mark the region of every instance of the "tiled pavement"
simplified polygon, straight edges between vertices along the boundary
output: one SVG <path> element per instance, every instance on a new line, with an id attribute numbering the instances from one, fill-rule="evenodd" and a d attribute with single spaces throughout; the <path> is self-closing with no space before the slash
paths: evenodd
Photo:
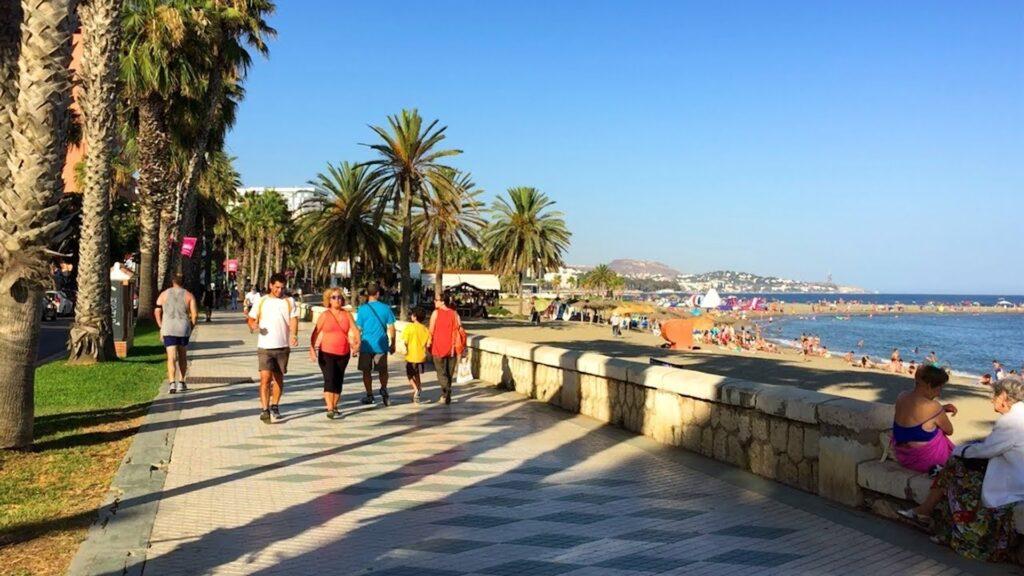
<path id="1" fill-rule="evenodd" d="M 659 449 L 653 443 L 484 385 L 460 387 L 451 406 L 435 403 L 412 405 L 399 364 L 392 365 L 393 406 L 365 408 L 357 402 L 363 388 L 354 369 L 349 371 L 343 397 L 345 417 L 339 421 L 326 420 L 321 407 L 319 373 L 302 351 L 294 351 L 282 409 L 286 421 L 270 426 L 258 421 L 255 384 L 243 382 L 255 374 L 254 345 L 239 317 L 222 315 L 196 333 L 191 391 L 175 399 L 181 409 L 168 476 L 153 531 L 145 569 L 146 575 L 203 574 L 370 574 L 377 576 L 490 576 L 702 574 L 958 574 L 966 565 L 914 533 L 923 546 L 904 547 L 845 522 L 846 510 L 825 507 L 821 513 L 774 495 L 794 492 L 764 481 L 765 490 L 752 490 L 679 460 L 680 451 Z M 438 393 L 429 374 L 426 397 L 436 400 Z"/>

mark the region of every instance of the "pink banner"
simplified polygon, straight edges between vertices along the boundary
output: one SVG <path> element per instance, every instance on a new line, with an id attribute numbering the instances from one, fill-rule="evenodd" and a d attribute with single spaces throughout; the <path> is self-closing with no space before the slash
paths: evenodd
<path id="1" fill-rule="evenodd" d="M 229 259 L 225 261 L 224 267 L 226 271 L 230 273 L 237 272 L 239 267 L 239 263 L 237 259 Z"/>
<path id="2" fill-rule="evenodd" d="M 182 241 L 181 250 L 181 254 L 187 257 L 191 257 L 194 251 L 196 245 L 197 239 L 196 237 L 184 237 Z"/>

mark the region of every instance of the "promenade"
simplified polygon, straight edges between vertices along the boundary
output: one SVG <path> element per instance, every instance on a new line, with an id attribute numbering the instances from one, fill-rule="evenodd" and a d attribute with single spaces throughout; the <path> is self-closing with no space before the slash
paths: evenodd
<path id="1" fill-rule="evenodd" d="M 457 387 L 451 407 L 436 402 L 438 391 L 431 373 L 425 376 L 426 404 L 412 405 L 401 364 L 392 362 L 392 407 L 359 405 L 363 389 L 353 365 L 348 372 L 342 398 L 343 419 L 330 421 L 323 414 L 319 370 L 309 361 L 305 347 L 293 352 L 282 408 L 283 422 L 269 426 L 258 419 L 254 343 L 239 315 L 222 313 L 196 331 L 188 393 L 157 400 L 179 409 L 163 491 L 137 501 L 158 501 L 144 562 L 128 573 L 165 576 L 202 574 L 444 576 L 715 574 L 1016 574 L 1016 567 L 987 565 L 963 560 L 914 530 L 863 514 L 682 450 L 663 447 L 649 440 L 482 383 Z M 310 325 L 304 324 L 301 339 L 308 339 Z"/>

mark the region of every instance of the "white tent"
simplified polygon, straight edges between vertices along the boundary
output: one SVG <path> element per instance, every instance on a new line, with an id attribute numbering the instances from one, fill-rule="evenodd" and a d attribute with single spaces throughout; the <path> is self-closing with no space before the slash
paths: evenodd
<path id="1" fill-rule="evenodd" d="M 700 307 L 707 309 L 714 309 L 722 305 L 722 300 L 715 288 L 711 288 L 701 300 Z"/>

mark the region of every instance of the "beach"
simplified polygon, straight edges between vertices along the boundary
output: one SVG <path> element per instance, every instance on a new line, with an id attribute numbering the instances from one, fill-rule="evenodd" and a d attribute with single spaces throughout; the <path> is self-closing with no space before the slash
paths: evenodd
<path id="1" fill-rule="evenodd" d="M 825 358 L 817 357 L 803 358 L 798 351 L 785 349 L 778 354 L 730 350 L 713 345 L 695 351 L 679 351 L 660 348 L 664 340 L 649 332 L 627 331 L 620 337 L 612 336 L 610 326 L 561 321 L 547 321 L 538 327 L 524 321 L 491 319 L 465 322 L 470 333 L 596 353 L 646 363 L 655 358 L 704 372 L 769 384 L 786 385 L 863 400 L 893 403 L 899 393 L 913 388 L 913 379 L 909 376 L 852 367 L 840 357 Z M 956 443 L 979 438 L 988 434 L 995 419 L 988 390 L 978 385 L 971 379 L 954 375 L 944 391 L 942 401 L 955 404 L 960 412 L 952 419 L 955 429 L 953 438 Z"/>

